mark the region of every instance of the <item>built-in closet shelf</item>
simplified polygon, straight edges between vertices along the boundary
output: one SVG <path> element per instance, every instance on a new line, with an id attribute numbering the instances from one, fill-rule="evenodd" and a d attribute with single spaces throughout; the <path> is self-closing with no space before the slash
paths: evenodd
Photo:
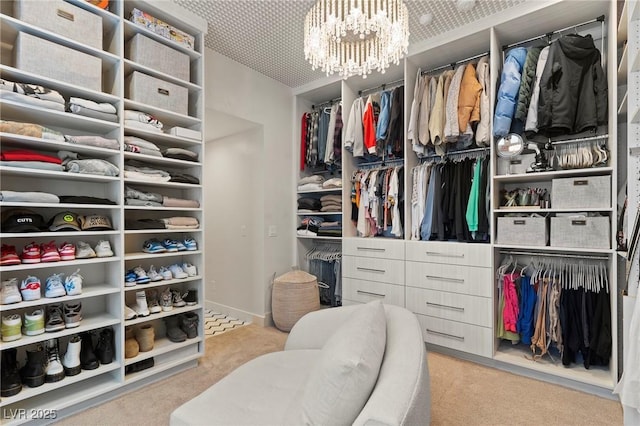
<path id="1" fill-rule="evenodd" d="M 202 188 L 202 185 L 198 184 L 194 184 L 175 182 L 163 182 L 155 181 L 139 180 L 135 179 L 125 178 L 124 180 L 126 184 L 141 185 L 159 187 L 168 188 L 172 188 L 193 189 Z"/>
<path id="2" fill-rule="evenodd" d="M 177 78 L 165 73 L 160 72 L 148 67 L 139 64 L 135 62 L 128 59 L 124 59 L 124 73 L 125 77 L 129 75 L 134 71 L 139 71 L 145 74 L 151 75 L 155 77 L 184 87 L 188 89 L 190 93 L 199 93 L 202 89 L 202 87 L 196 84 Z"/>
<path id="3" fill-rule="evenodd" d="M 40 75 L 21 70 L 4 64 L 0 64 L 0 75 L 3 78 L 13 82 L 19 82 L 33 84 L 37 84 L 50 89 L 56 90 L 67 97 L 73 96 L 92 100 L 96 102 L 107 102 L 115 105 L 119 103 L 121 98 L 117 96 L 107 93 L 95 91 Z"/>
<path id="4" fill-rule="evenodd" d="M 124 20 L 124 39 L 126 44 L 135 34 L 141 34 L 156 41 L 166 45 L 187 55 L 192 59 L 197 59 L 202 57 L 201 53 L 187 48 L 178 43 L 172 41 L 128 20 Z"/>
<path id="5" fill-rule="evenodd" d="M 123 157 L 127 160 L 136 160 L 151 164 L 166 166 L 183 169 L 197 167 L 203 165 L 199 162 L 190 161 L 157 156 L 142 154 L 137 153 L 125 152 Z"/>
<path id="6" fill-rule="evenodd" d="M 202 304 L 198 304 L 190 306 L 186 306 L 178 308 L 174 307 L 171 311 L 165 311 L 158 313 L 149 315 L 144 317 L 140 317 L 130 320 L 125 320 L 123 324 L 127 327 L 130 326 L 152 321 L 155 320 L 196 310 L 202 308 Z"/>
<path id="7" fill-rule="evenodd" d="M 202 124 L 202 120 L 198 118 L 182 114 L 178 114 L 168 110 L 154 107 L 143 103 L 138 102 L 125 98 L 124 101 L 125 110 L 130 110 L 141 111 L 150 114 L 163 123 L 163 128 L 170 128 L 175 126 L 184 127 L 189 127 Z"/>
<path id="8" fill-rule="evenodd" d="M 321 216 L 326 215 L 324 216 L 335 215 L 341 215 L 344 213 L 341 211 L 337 212 L 297 212 L 297 215 L 302 216 Z"/>
<path id="9" fill-rule="evenodd" d="M 71 209 L 100 210 L 108 209 L 117 210 L 121 207 L 117 205 L 85 204 L 75 204 L 53 203 L 37 203 L 15 202 L 0 202 L 0 207 L 19 207 L 23 208 L 27 207 L 32 208 L 50 208 Z"/>
<path id="10" fill-rule="evenodd" d="M 182 251 L 172 252 L 156 253 L 152 254 L 143 252 L 128 253 L 124 256 L 125 261 L 133 260 L 150 259 L 160 258 L 167 257 L 179 257 L 191 255 L 202 254 L 201 250 L 190 251 L 186 251 Z M 186 233 L 191 231 L 185 230 Z M 160 229 L 159 232 L 163 232 Z"/>
<path id="11" fill-rule="evenodd" d="M 85 0 L 65 0 L 68 2 L 76 6 L 84 9 L 100 16 L 103 17 L 103 26 L 105 23 L 105 18 L 108 25 L 114 28 L 119 24 L 120 18 L 115 14 L 110 11 L 101 8 L 96 6 Z"/>
<path id="12" fill-rule="evenodd" d="M 141 352 L 135 357 L 125 359 L 125 366 L 133 364 L 140 361 L 160 355 L 177 349 L 196 344 L 202 341 L 201 337 L 192 338 L 179 343 L 171 342 L 167 337 L 156 339 L 152 350 L 145 352 Z"/>
<path id="13" fill-rule="evenodd" d="M 189 234 L 194 233 L 201 233 L 203 229 L 191 229 L 187 230 L 181 229 L 144 229 L 140 230 L 125 230 L 125 235 L 146 234 L 156 234 L 163 233 L 161 234 L 174 233 L 185 233 Z"/>
<path id="14" fill-rule="evenodd" d="M 495 209 L 494 212 L 498 214 L 528 213 L 557 213 L 590 212 L 612 212 L 614 208 L 584 208 L 562 209 L 556 209 L 552 208 L 546 209 L 536 208 L 532 206 L 531 208 L 526 207 L 513 209 L 507 208 L 503 208 Z"/>
<path id="15" fill-rule="evenodd" d="M 618 25 L 617 32 L 617 39 L 619 44 L 627 40 L 628 32 L 628 21 L 627 23 L 628 8 L 627 1 L 623 1 L 623 7 L 622 11 Z"/>
<path id="16" fill-rule="evenodd" d="M 30 271 L 35 269 L 58 268 L 65 266 L 81 266 L 90 264 L 107 263 L 118 262 L 121 260 L 119 256 L 108 257 L 83 259 L 79 259 L 68 261 L 50 262 L 30 264 L 8 265 L 0 266 L 0 272 L 21 271 Z"/>
<path id="17" fill-rule="evenodd" d="M 184 138 L 161 132 L 157 132 L 144 130 L 125 126 L 124 128 L 125 134 L 135 136 L 158 143 L 170 145 L 173 147 L 186 147 L 202 145 L 202 141 Z"/>
<path id="18" fill-rule="evenodd" d="M 628 46 L 629 45 L 625 44 L 620 62 L 618 68 L 617 75 L 618 81 L 618 85 L 625 85 L 627 82 L 628 56 Z"/>
<path id="19" fill-rule="evenodd" d="M 147 211 L 151 210 L 158 211 L 190 211 L 195 212 L 202 211 L 202 208 L 196 208 L 174 207 L 167 207 L 145 206 L 125 206 L 125 210 L 142 210 Z"/>
<path id="20" fill-rule="evenodd" d="M 14 341 L 0 343 L 0 349 L 4 350 L 8 349 L 46 341 L 53 338 L 58 338 L 78 334 L 83 332 L 119 324 L 122 321 L 113 315 L 106 313 L 87 315 L 83 313 L 83 317 L 78 327 L 65 329 L 57 332 L 50 333 L 46 332 L 42 334 L 34 336 L 23 336 L 19 339 Z"/>
<path id="21" fill-rule="evenodd" d="M 49 151 L 56 150 L 66 150 L 89 156 L 93 158 L 103 158 L 115 156 L 119 156 L 120 152 L 116 150 L 58 141 L 14 134 L 10 133 L 0 132 L 0 139 L 4 147 L 19 148 L 27 148 L 37 150 L 45 150 Z"/>
<path id="22" fill-rule="evenodd" d="M 297 238 L 300 239 L 306 239 L 325 240 L 342 240 L 342 237 L 319 236 L 306 236 L 298 235 Z"/>
<path id="23" fill-rule="evenodd" d="M 0 173 L 7 176 L 12 175 L 12 176 L 31 177 L 41 179 L 56 179 L 74 181 L 97 182 L 117 182 L 121 179 L 118 177 L 73 173 L 66 172 L 45 170 L 24 168 L 5 166 L 0 166 Z"/>
<path id="24" fill-rule="evenodd" d="M 302 194 L 306 195 L 309 194 L 313 194 L 334 193 L 340 193 L 342 192 L 342 188 L 331 188 L 327 189 L 314 190 L 302 191 L 297 191 L 297 193 L 302 195 Z"/>
<path id="25" fill-rule="evenodd" d="M 618 109 L 618 114 L 619 116 L 623 116 L 627 114 L 628 108 L 628 92 L 625 92 L 619 108 Z"/>
<path id="26" fill-rule="evenodd" d="M 121 366 L 120 362 L 113 361 L 112 363 L 100 365 L 97 369 L 91 370 L 81 370 L 81 373 L 74 376 L 68 376 L 59 382 L 51 383 L 46 383 L 38 387 L 33 388 L 23 385 L 22 390 L 14 396 L 6 398 L 4 396 L 0 402 L 0 407 L 4 407 L 33 397 L 55 391 L 66 386 L 72 385 L 103 374 L 118 370 Z M 66 394 L 64 389 L 57 392 L 63 399 Z M 59 404 L 54 406 L 59 410 Z M 107 380 L 113 381 L 113 377 Z M 113 383 L 115 387 L 115 380 Z"/>
<path id="27" fill-rule="evenodd" d="M 148 369 L 143 370 L 139 372 L 128 374 L 125 377 L 125 383 L 127 384 L 142 380 L 148 377 L 157 375 L 162 372 L 198 359 L 202 355 L 194 354 L 175 360 L 154 365 L 155 366 Z M 199 341 L 194 342 L 196 345 Z"/>
<path id="28" fill-rule="evenodd" d="M 17 303 L 5 305 L 0 305 L 0 312 L 45 305 L 57 303 L 61 303 L 107 295 L 109 294 L 120 293 L 121 289 L 112 285 L 104 284 L 89 284 L 83 283 L 82 293 L 74 296 L 65 296 L 54 298 L 49 298 L 43 297 L 39 299 L 31 301 L 25 301 Z M 42 288 L 44 288 L 44 279 L 41 279 Z M 80 271 L 80 275 L 82 275 L 82 271 Z"/>
<path id="29" fill-rule="evenodd" d="M 55 33 L 24 22 L 7 15 L 0 14 L 0 25 L 2 28 L 2 39 L 7 41 L 14 40 L 18 32 L 24 32 L 47 40 L 66 47 L 77 50 L 90 55 L 100 58 L 109 65 L 107 67 L 116 67 L 120 61 L 120 57 L 112 53 L 92 47 Z"/>
<path id="30" fill-rule="evenodd" d="M 196 281 L 203 278 L 201 275 L 196 275 L 196 276 L 180 279 L 163 280 L 155 282 L 151 282 L 146 284 L 137 284 L 133 286 L 125 287 L 125 292 L 144 290 L 150 288 L 169 286 L 189 282 Z"/>
<path id="31" fill-rule="evenodd" d="M 80 131 L 85 131 L 89 134 L 94 134 L 99 133 L 104 134 L 119 129 L 119 123 L 105 121 L 70 113 L 35 106 L 0 98 L 0 113 L 5 120 L 34 122 L 41 125 L 54 128 L 71 128 Z"/>
<path id="32" fill-rule="evenodd" d="M 550 181 L 557 178 L 567 177 L 584 176 L 607 175 L 613 173 L 613 167 L 598 167 L 596 168 L 580 169 L 562 170 L 546 172 L 541 172 L 524 174 L 504 175 L 499 175 L 494 177 L 494 180 L 503 183 L 511 183 L 547 181 Z"/>
<path id="33" fill-rule="evenodd" d="M 637 108 L 632 112 L 631 117 L 631 123 L 637 124 L 640 123 L 640 108 Z"/>
<path id="34" fill-rule="evenodd" d="M 504 244 L 494 244 L 494 247 L 500 249 L 506 249 L 518 251 L 525 251 L 530 252 L 539 251 L 541 256 L 544 256 L 545 252 L 555 252 L 578 253 L 587 253 L 609 255 L 614 251 L 610 249 L 582 248 L 550 247 L 552 246 L 523 246 Z"/>
<path id="35" fill-rule="evenodd" d="M 49 238 L 58 239 L 62 237 L 97 237 L 119 235 L 120 231 L 114 230 L 116 231 L 65 231 L 47 232 L 25 233 L 0 233 L 0 239 L 13 238 L 33 239 L 36 238 Z"/>
<path id="36" fill-rule="evenodd" d="M 547 355 L 540 360 L 534 361 L 530 359 L 532 354 L 528 346 L 524 345 L 513 345 L 509 342 L 501 344 L 494 356 L 495 360 L 540 372 L 551 374 L 558 377 L 608 389 L 613 389 L 614 385 L 609 368 L 600 366 L 593 366 L 589 369 L 585 369 L 582 363 L 573 363 L 566 368 L 557 357 L 555 364 L 550 360 Z"/>

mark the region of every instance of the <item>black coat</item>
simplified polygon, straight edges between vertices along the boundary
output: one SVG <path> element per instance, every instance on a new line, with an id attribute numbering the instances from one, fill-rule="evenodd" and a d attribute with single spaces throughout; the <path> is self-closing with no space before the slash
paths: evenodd
<path id="1" fill-rule="evenodd" d="M 602 68 L 600 52 L 596 48 L 591 35 L 583 36 L 574 34 L 561 37 L 550 46 L 549 56 L 540 80 L 540 94 L 538 108 L 539 131 L 544 134 L 552 135 L 572 133 L 576 133 L 597 128 L 597 125 L 607 124 L 607 82 Z"/>

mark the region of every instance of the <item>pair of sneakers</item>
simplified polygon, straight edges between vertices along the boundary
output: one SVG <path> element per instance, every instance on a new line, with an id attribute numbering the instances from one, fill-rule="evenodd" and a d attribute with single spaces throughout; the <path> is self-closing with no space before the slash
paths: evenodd
<path id="1" fill-rule="evenodd" d="M 66 328 L 75 328 L 79 326 L 82 319 L 82 315 L 81 313 L 82 307 L 81 302 L 70 302 L 63 304 L 60 303 L 48 305 L 46 309 L 46 319 L 45 332 L 55 332 L 64 330 Z"/>
<path id="2" fill-rule="evenodd" d="M 76 246 L 76 253 L 75 257 L 79 259 L 111 257 L 115 255 L 108 240 L 101 240 L 95 245 L 95 250 L 88 243 L 83 241 L 79 241 Z"/>
<path id="3" fill-rule="evenodd" d="M 35 242 L 32 242 L 23 247 L 21 258 L 21 262 L 25 264 L 32 264 L 44 262 L 56 262 L 62 260 L 55 241 L 49 241 L 51 242 L 39 244 Z"/>
<path id="4" fill-rule="evenodd" d="M 136 291 L 136 299 L 135 304 L 131 307 L 125 305 L 125 320 L 129 320 L 134 319 L 138 317 L 145 317 L 150 315 L 151 312 L 155 313 L 159 312 L 157 303 L 148 303 L 147 294 L 144 290 L 139 290 L 141 291 Z"/>
<path id="5" fill-rule="evenodd" d="M 134 268 L 127 271 L 125 275 L 125 287 L 132 287 L 139 284 L 143 284 L 150 283 L 151 279 L 146 272 L 140 265 Z"/>
<path id="6" fill-rule="evenodd" d="M 50 298 L 61 297 L 66 295 L 71 296 L 82 294 L 82 287 L 83 277 L 79 274 L 80 268 L 62 280 L 63 273 L 54 274 L 47 278 L 45 286 L 45 297 Z M 27 277 L 28 280 L 36 277 Z"/>

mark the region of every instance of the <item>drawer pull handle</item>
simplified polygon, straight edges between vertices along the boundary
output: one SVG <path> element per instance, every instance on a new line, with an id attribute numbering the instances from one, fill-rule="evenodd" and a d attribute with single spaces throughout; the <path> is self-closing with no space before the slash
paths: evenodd
<path id="1" fill-rule="evenodd" d="M 71 13 L 60 9 L 57 9 L 57 15 L 72 22 L 75 21 L 74 14 Z"/>
<path id="2" fill-rule="evenodd" d="M 360 271 L 370 272 L 383 273 L 383 274 L 387 272 L 385 270 L 370 268 L 360 267 L 355 268 Z"/>
<path id="3" fill-rule="evenodd" d="M 169 96 L 170 92 L 168 91 L 170 90 L 159 88 L 157 90 L 159 94 Z"/>
<path id="4" fill-rule="evenodd" d="M 382 294 L 371 292 L 360 290 L 355 291 L 359 294 L 369 295 L 378 297 L 382 297 L 383 298 L 387 296 L 384 294 Z"/>
<path id="5" fill-rule="evenodd" d="M 439 304 L 428 302 L 426 302 L 427 305 L 439 308 L 444 308 L 453 310 L 464 313 L 465 309 L 464 308 L 446 305 Z"/>
<path id="6" fill-rule="evenodd" d="M 429 329 L 426 329 L 427 333 L 436 335 L 448 338 L 454 339 L 459 341 L 464 342 L 465 338 L 463 336 L 459 336 L 441 332 Z"/>
<path id="7" fill-rule="evenodd" d="M 464 253 L 460 254 L 456 254 L 444 253 L 427 251 L 426 254 L 430 256 L 452 257 L 459 258 L 463 258 L 465 257 Z"/>
<path id="8" fill-rule="evenodd" d="M 379 248 L 361 247 L 357 247 L 357 250 L 360 251 L 367 251 L 380 252 L 384 252 L 387 250 L 383 248 Z"/>
<path id="9" fill-rule="evenodd" d="M 450 282 L 454 282 L 462 284 L 464 284 L 465 280 L 463 279 L 453 278 L 436 276 L 428 275 L 426 275 L 426 278 L 433 280 L 445 281 Z"/>

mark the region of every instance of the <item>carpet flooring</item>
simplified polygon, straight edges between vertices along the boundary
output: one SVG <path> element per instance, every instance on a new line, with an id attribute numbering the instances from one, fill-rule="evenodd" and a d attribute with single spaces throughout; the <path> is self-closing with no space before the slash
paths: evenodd
<path id="1" fill-rule="evenodd" d="M 431 385 L 432 409 L 432 425 L 530 425 L 534 424 L 551 425 L 622 425 L 622 409 L 618 402 L 587 394 L 434 353 L 429 353 L 428 357 Z M 155 383 L 142 390 L 135 391 L 103 404 L 62 420 L 57 424 L 65 426 L 79 425 L 166 425 L 173 410 L 200 393 L 225 376 L 238 366 L 262 354 L 283 349 L 287 334 L 272 328 L 264 328 L 252 323 L 205 340 L 206 354 L 197 367 Z"/>

